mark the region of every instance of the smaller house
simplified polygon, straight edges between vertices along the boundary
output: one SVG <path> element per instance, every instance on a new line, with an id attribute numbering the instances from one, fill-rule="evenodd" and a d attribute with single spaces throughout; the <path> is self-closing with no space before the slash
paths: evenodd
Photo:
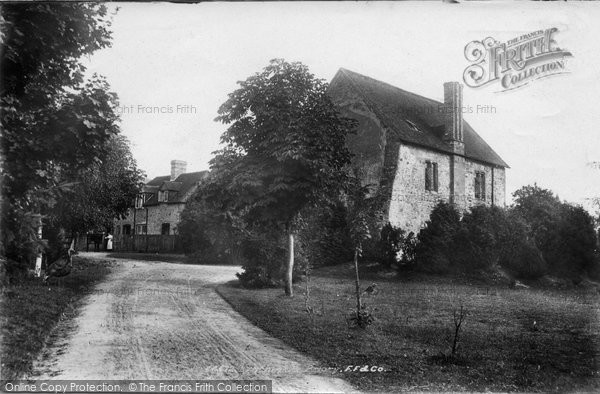
<path id="1" fill-rule="evenodd" d="M 122 235 L 176 235 L 178 221 L 186 203 L 196 190 L 201 182 L 208 177 L 209 171 L 187 173 L 187 162 L 179 160 L 171 160 L 171 174 L 157 177 L 145 184 L 141 192 L 137 197 L 134 205 L 128 210 L 128 216 L 124 219 L 115 221 L 114 233 L 117 242 Z"/>

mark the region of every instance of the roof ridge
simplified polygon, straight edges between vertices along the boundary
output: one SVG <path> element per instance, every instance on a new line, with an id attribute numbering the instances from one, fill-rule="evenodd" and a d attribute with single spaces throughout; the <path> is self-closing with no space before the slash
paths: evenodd
<path id="1" fill-rule="evenodd" d="M 340 78 L 358 95 L 365 106 L 375 115 L 382 126 L 392 131 L 406 143 L 427 147 L 426 148 L 448 153 L 448 148 L 440 137 L 438 131 L 439 127 L 443 125 L 443 114 L 434 108 L 441 106 L 442 102 L 402 89 L 390 84 L 344 68 L 340 68 L 334 79 Z M 464 128 L 465 150 L 464 157 L 507 168 L 508 166 L 504 161 L 470 125 L 468 121 L 464 118 Z M 425 133 L 418 133 L 405 121 L 408 119 L 424 126 Z M 421 106 L 424 110 L 422 112 L 410 110 Z M 425 109 L 429 107 L 433 107 L 431 112 Z"/>
<path id="2" fill-rule="evenodd" d="M 180 174 L 181 175 L 198 174 L 202 173 L 211 172 L 208 170 L 202 170 L 200 171 L 188 172 Z M 151 179 L 150 181 L 160 178 L 170 177 L 169 173 L 168 175 L 157 176 Z"/>
<path id="3" fill-rule="evenodd" d="M 182 175 L 193 174 L 209 172 L 209 170 L 199 170 L 201 171 L 186 172 L 179 175 Z"/>

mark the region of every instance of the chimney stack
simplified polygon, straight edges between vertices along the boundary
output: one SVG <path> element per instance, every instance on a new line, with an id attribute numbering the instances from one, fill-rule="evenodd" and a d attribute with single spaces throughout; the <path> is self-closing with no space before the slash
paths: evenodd
<path id="1" fill-rule="evenodd" d="M 178 160 L 172 160 L 171 163 L 171 172 L 170 181 L 174 181 L 180 175 L 186 173 L 187 167 L 187 163 L 186 161 Z"/>
<path id="2" fill-rule="evenodd" d="M 464 155 L 463 126 L 463 115 L 462 110 L 463 94 L 462 90 L 463 86 L 458 82 L 446 82 L 444 85 L 444 139 L 451 147 L 454 153 Z"/>

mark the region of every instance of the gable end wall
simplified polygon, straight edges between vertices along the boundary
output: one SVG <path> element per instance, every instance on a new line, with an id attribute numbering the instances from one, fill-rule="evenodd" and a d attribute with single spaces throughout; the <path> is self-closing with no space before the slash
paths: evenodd
<path id="1" fill-rule="evenodd" d="M 372 185 L 371 191 L 376 194 L 383 174 L 383 167 L 386 143 L 386 134 L 378 117 L 373 113 L 348 80 L 344 77 L 340 77 L 333 80 L 327 92 L 342 116 L 353 119 L 358 122 L 356 133 L 347 137 L 347 146 L 354 155 L 352 166 L 359 171 L 359 176 L 363 186 Z"/>
<path id="2" fill-rule="evenodd" d="M 388 219 L 392 225 L 417 233 L 424 221 L 428 219 L 432 208 L 441 200 L 448 202 L 450 194 L 450 155 L 423 149 L 405 144 L 401 144 L 399 148 L 398 162 L 394 179 L 388 215 Z M 427 160 L 438 163 L 438 192 L 425 190 L 425 169 Z"/>

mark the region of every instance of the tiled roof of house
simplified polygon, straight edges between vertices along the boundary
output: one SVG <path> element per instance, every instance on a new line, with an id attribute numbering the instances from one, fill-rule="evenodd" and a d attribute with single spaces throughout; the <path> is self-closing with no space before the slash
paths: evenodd
<path id="1" fill-rule="evenodd" d="M 181 190 L 183 184 L 182 182 L 174 181 L 164 181 L 160 187 L 160 190 L 179 191 Z"/>
<path id="2" fill-rule="evenodd" d="M 169 175 L 166 176 L 161 176 L 153 178 L 153 179 L 146 183 L 146 186 L 155 186 L 159 187 L 161 186 L 163 182 L 171 180 Z"/>
<path id="3" fill-rule="evenodd" d="M 159 186 L 155 185 L 147 184 L 146 183 L 143 187 L 142 191 L 145 193 L 155 193 L 159 190 Z"/>
<path id="4" fill-rule="evenodd" d="M 341 68 L 332 81 L 332 86 L 341 79 L 346 79 L 365 103 L 384 125 L 395 132 L 401 141 L 441 151 L 450 153 L 452 149 L 442 140 L 444 130 L 443 103 L 406 91 L 391 85 L 357 73 Z M 465 156 L 478 161 L 502 167 L 509 167 L 502 159 L 473 129 L 467 122 L 463 121 L 464 128 L 463 132 L 465 148 Z"/>
<path id="5" fill-rule="evenodd" d="M 159 204 L 158 197 L 158 191 L 169 191 L 168 199 L 168 203 L 185 203 L 199 183 L 209 176 L 209 171 L 201 171 L 197 172 L 185 173 L 178 176 L 174 181 L 170 181 L 170 176 L 163 176 L 157 177 L 147 182 L 144 188 L 144 191 L 153 193 L 146 201 L 144 205 L 149 206 Z"/>

